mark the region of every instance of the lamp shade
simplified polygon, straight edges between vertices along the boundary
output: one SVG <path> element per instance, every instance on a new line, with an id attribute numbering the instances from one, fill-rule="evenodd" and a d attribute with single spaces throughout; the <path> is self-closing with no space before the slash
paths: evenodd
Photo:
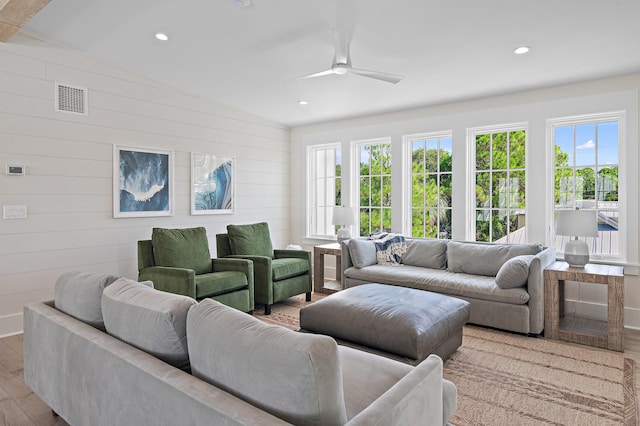
<path id="1" fill-rule="evenodd" d="M 598 237 L 598 230 L 596 214 L 595 210 L 559 210 L 557 213 L 556 234 L 561 235 L 579 237 Z"/>
<path id="2" fill-rule="evenodd" d="M 333 208 L 332 223 L 334 225 L 342 225 L 344 226 L 353 225 L 356 223 L 355 218 L 355 214 L 354 209 L 350 207 L 341 206 L 337 206 Z"/>

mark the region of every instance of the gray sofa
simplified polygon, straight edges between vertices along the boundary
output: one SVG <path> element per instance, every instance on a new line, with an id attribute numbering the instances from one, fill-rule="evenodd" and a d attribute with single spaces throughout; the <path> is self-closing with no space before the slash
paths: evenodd
<path id="1" fill-rule="evenodd" d="M 347 347 L 340 347 L 328 336 L 299 333 L 269 324 L 210 299 L 198 303 L 188 297 L 153 290 L 152 285 L 106 275 L 64 274 L 56 283 L 55 302 L 33 303 L 24 307 L 24 375 L 26 384 L 57 413 L 72 425 L 265 425 L 288 424 L 321 425 L 380 425 L 411 424 L 442 425 L 453 415 L 457 404 L 455 386 L 442 378 L 442 360 L 434 355 L 415 367 Z"/>
<path id="2" fill-rule="evenodd" d="M 366 283 L 378 283 L 415 288 L 457 297 L 471 303 L 470 323 L 528 334 L 541 334 L 544 328 L 544 268 L 555 260 L 555 248 L 545 248 L 538 244 L 499 244 L 428 239 L 406 239 L 407 248 L 398 265 L 378 264 L 375 243 L 365 238 L 357 238 L 342 242 L 341 264 L 342 268 L 342 286 L 347 288 Z"/>

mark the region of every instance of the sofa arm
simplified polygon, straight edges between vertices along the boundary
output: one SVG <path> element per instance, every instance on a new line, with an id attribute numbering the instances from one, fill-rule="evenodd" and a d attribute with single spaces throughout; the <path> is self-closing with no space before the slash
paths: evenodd
<path id="1" fill-rule="evenodd" d="M 529 333 L 534 334 L 541 334 L 544 328 L 544 269 L 549 265 L 555 261 L 556 252 L 554 247 L 548 247 L 534 257 L 530 263 L 528 280 L 527 285 L 527 290 L 529 294 L 529 299 L 528 303 L 530 314 L 530 320 Z"/>
<path id="2" fill-rule="evenodd" d="M 432 354 L 418 365 L 410 372 L 369 406 L 354 417 L 346 424 L 351 425 L 408 425 L 417 424 L 434 426 L 446 424 L 447 420 L 443 418 L 443 361 L 437 356 Z"/>
<path id="3" fill-rule="evenodd" d="M 187 296 L 194 298 L 196 297 L 195 275 L 195 271 L 190 269 L 156 266 L 145 268 L 139 270 L 138 281 L 152 281 L 155 289 L 159 290 Z"/>

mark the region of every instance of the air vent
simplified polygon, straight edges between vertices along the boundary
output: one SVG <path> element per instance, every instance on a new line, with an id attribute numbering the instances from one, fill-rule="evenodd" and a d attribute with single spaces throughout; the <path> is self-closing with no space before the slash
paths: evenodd
<path id="1" fill-rule="evenodd" d="M 88 100 L 87 89 L 58 83 L 56 83 L 55 94 L 55 110 L 59 112 L 64 112 L 88 116 L 87 107 L 88 109 Z"/>

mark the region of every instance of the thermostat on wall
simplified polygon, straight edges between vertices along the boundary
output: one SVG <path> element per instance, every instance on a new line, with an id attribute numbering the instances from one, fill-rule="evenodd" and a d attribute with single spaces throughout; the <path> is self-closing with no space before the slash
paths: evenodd
<path id="1" fill-rule="evenodd" d="M 6 174 L 16 176 L 21 175 L 25 175 L 25 167 L 23 166 L 17 166 L 7 165 L 6 168 Z"/>

